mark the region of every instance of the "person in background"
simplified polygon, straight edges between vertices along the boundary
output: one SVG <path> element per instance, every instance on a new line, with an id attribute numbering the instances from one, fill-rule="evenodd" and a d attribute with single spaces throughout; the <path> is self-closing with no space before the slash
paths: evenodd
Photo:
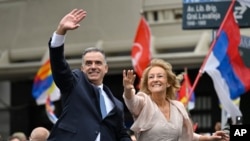
<path id="1" fill-rule="evenodd" d="M 37 127 L 33 129 L 29 137 L 29 141 L 47 141 L 48 137 L 50 133 L 51 132 L 47 129 L 43 127 Z"/>
<path id="2" fill-rule="evenodd" d="M 22 141 L 27 141 L 27 136 L 25 135 L 26 134 L 20 131 L 16 132 L 15 132 L 10 136 L 17 137 Z"/>
<path id="3" fill-rule="evenodd" d="M 219 121 L 215 123 L 214 130 L 216 131 L 220 131 L 221 129 L 221 121 L 220 123 Z"/>
<path id="4" fill-rule="evenodd" d="M 19 137 L 15 136 L 10 136 L 7 141 L 22 141 Z"/>
<path id="5" fill-rule="evenodd" d="M 176 76 L 172 70 L 172 66 L 167 62 L 161 59 L 153 59 L 149 65 L 144 71 L 140 83 L 140 91 L 136 93 L 134 86 L 134 81 L 136 76 L 132 70 L 123 70 L 123 82 L 124 90 L 123 97 L 126 105 L 134 118 L 134 122 L 131 128 L 134 132 L 138 141 L 158 141 L 160 140 L 169 141 L 229 141 L 229 136 L 222 131 L 217 131 L 211 136 L 207 136 L 201 135 L 194 133 L 192 123 L 190 118 L 185 107 L 181 102 L 176 100 L 176 92 L 180 87 L 180 83 Z"/>
<path id="6" fill-rule="evenodd" d="M 48 141 L 78 141 L 82 140 L 91 141 L 131 141 L 130 137 L 125 126 L 124 117 L 124 107 L 123 103 L 113 96 L 111 91 L 103 82 L 104 77 L 108 71 L 108 65 L 106 60 L 106 56 L 103 50 L 95 47 L 86 48 L 82 55 L 82 62 L 81 69 L 76 69 L 72 70 L 66 60 L 64 54 L 64 43 L 67 30 L 68 31 L 77 29 L 80 25 L 79 23 L 86 17 L 87 13 L 82 9 L 74 9 L 64 16 L 59 23 L 57 28 L 49 42 L 50 59 L 52 74 L 54 81 L 60 90 L 63 110 L 58 120 L 51 131 Z"/>

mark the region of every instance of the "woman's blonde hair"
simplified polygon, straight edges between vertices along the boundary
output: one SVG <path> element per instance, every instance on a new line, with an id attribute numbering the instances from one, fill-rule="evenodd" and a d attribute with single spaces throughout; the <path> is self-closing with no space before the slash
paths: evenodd
<path id="1" fill-rule="evenodd" d="M 151 93 L 149 89 L 148 88 L 147 81 L 148 83 L 148 74 L 150 70 L 154 67 L 160 67 L 164 69 L 166 73 L 167 79 L 168 82 L 170 86 L 166 88 L 166 97 L 170 99 L 176 99 L 176 93 L 178 89 L 179 91 L 180 86 L 180 82 L 177 77 L 175 73 L 172 70 L 172 65 L 169 63 L 161 59 L 152 59 L 149 65 L 143 72 L 143 74 L 140 83 L 140 91 L 141 91 L 149 95 L 151 95 Z"/>

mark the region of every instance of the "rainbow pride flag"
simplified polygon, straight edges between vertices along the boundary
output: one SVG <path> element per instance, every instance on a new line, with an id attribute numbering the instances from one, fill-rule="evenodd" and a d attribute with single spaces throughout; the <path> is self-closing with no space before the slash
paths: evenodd
<path id="1" fill-rule="evenodd" d="M 55 84 L 53 80 L 53 79 L 50 66 L 50 60 L 48 59 L 40 68 L 37 73 L 35 77 L 33 82 L 32 95 L 36 101 L 37 104 L 40 105 L 41 105 L 46 103 L 48 96 L 51 101 L 56 101 L 60 99 L 60 92 L 56 85 Z"/>
<path id="2" fill-rule="evenodd" d="M 53 101 L 56 101 L 60 99 L 60 91 L 58 87 L 55 84 L 53 80 L 53 79 L 50 66 L 50 60 L 48 59 L 40 68 L 37 73 L 34 79 L 32 93 L 32 95 L 36 101 L 37 104 L 40 105 L 45 104 L 46 113 L 50 121 L 54 124 L 55 124 L 58 119 L 54 112 L 55 111 L 55 107 L 53 103 Z"/>

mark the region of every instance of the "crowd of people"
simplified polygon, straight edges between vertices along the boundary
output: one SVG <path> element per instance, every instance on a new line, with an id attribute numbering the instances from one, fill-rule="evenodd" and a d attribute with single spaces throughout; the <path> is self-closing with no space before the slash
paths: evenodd
<path id="1" fill-rule="evenodd" d="M 144 71 L 140 84 L 140 88 L 138 92 L 134 89 L 134 83 L 136 76 L 133 70 L 124 70 L 121 74 L 123 77 L 123 83 L 124 90 L 123 97 L 125 105 L 113 95 L 111 91 L 103 82 L 104 77 L 108 72 L 108 66 L 105 53 L 99 48 L 94 47 L 86 48 L 82 54 L 82 61 L 81 68 L 72 70 L 64 55 L 64 45 L 67 31 L 76 29 L 80 26 L 80 22 L 86 17 L 87 13 L 84 9 L 74 9 L 61 19 L 55 31 L 52 35 L 48 43 L 49 47 L 52 74 L 55 82 L 61 92 L 62 112 L 58 120 L 50 131 L 44 128 L 40 127 L 34 129 L 28 138 L 22 140 L 20 136 L 16 136 L 12 135 L 8 141 L 41 141 L 45 140 L 52 141 L 79 141 L 79 140 L 94 141 L 160 141 L 158 140 L 171 141 L 229 141 L 229 136 L 222 130 L 216 131 L 212 136 L 205 136 L 193 132 L 192 122 L 183 104 L 175 99 L 176 92 L 180 87 L 180 83 L 172 70 L 172 65 L 161 59 L 153 59 L 149 65 Z M 133 117 L 134 122 L 130 129 L 125 128 L 124 113 L 124 106 L 127 106 Z"/>
<path id="2" fill-rule="evenodd" d="M 38 127 L 34 128 L 31 132 L 29 136 L 26 136 L 26 134 L 20 131 L 16 132 L 15 132 L 8 137 L 7 141 L 47 141 L 48 138 L 50 134 L 50 130 L 44 127 Z M 0 136 L 0 141 L 4 141 L 5 140 L 1 139 L 1 138 Z"/>

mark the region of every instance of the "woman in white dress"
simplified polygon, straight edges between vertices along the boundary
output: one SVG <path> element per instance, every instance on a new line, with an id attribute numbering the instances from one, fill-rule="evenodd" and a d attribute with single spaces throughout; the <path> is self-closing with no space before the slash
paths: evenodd
<path id="1" fill-rule="evenodd" d="M 123 97 L 126 105 L 134 118 L 134 122 L 131 128 L 134 132 L 138 141 L 229 141 L 228 135 L 222 131 L 217 131 L 211 136 L 206 136 L 197 134 L 193 132 L 192 123 L 186 110 L 183 104 L 176 100 L 176 92 L 180 87 L 179 81 L 174 73 L 173 73 L 171 64 L 168 63 L 163 60 L 159 59 L 153 59 L 148 67 L 144 70 L 142 78 L 140 84 L 140 91 L 136 94 L 134 87 L 134 81 L 136 76 L 132 70 L 123 70 L 123 82 L 124 90 Z"/>

